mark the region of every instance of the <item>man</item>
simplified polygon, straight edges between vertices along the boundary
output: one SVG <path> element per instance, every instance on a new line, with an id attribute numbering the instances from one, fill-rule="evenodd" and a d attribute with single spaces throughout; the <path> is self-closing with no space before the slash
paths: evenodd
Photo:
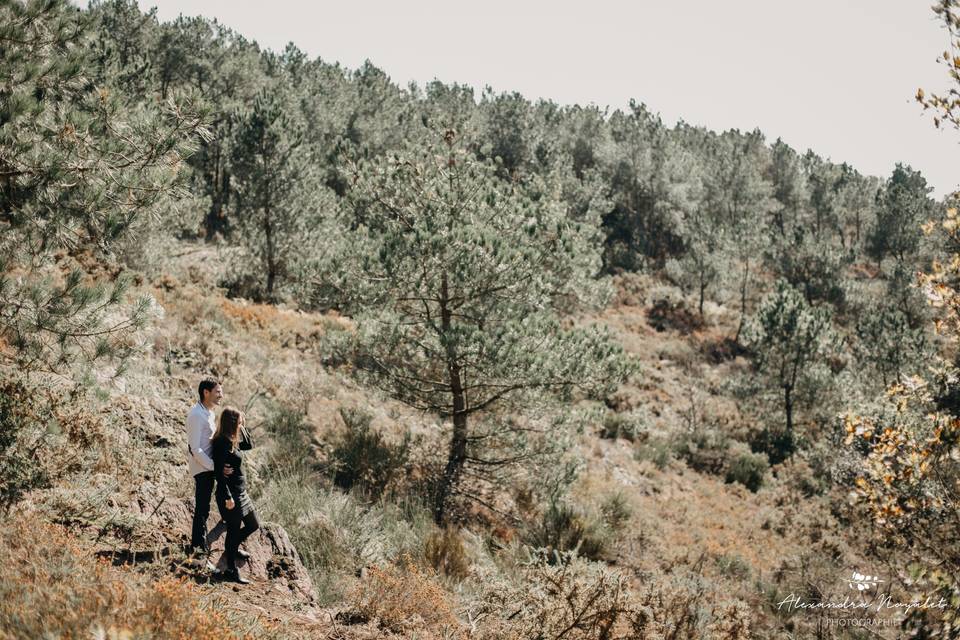
<path id="1" fill-rule="evenodd" d="M 216 379 L 208 378 L 201 381 L 198 388 L 199 401 L 192 407 L 187 417 L 188 457 L 188 466 L 195 483 L 195 507 L 192 525 L 191 544 L 190 552 L 197 559 L 204 559 L 207 570 L 215 570 L 212 564 L 207 557 L 210 551 L 206 540 L 206 527 L 215 480 L 214 463 L 210 456 L 211 446 L 211 439 L 216 429 L 216 418 L 214 410 L 222 401 L 223 393 L 221 384 Z M 225 474 L 229 476 L 230 470 L 225 469 Z"/>

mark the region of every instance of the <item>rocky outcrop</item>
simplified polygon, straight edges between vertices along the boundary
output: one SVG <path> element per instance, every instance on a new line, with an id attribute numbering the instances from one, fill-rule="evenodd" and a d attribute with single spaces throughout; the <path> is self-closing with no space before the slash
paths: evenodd
<path id="1" fill-rule="evenodd" d="M 243 547 L 251 556 L 245 560 L 239 560 L 238 566 L 245 577 L 258 581 L 269 581 L 276 587 L 290 591 L 309 602 L 314 602 L 317 596 L 311 579 L 298 552 L 283 527 L 279 524 L 267 522 L 261 524 L 260 529 L 245 541 Z M 208 523 L 208 542 L 212 551 L 211 559 L 222 571 L 226 566 L 224 547 L 226 530 L 214 503 Z M 190 510 L 192 515 L 192 504 Z"/>
<path id="2" fill-rule="evenodd" d="M 151 481 L 144 481 L 132 497 L 127 509 L 140 520 L 138 541 L 120 553 L 125 558 L 146 558 L 144 549 L 148 549 L 153 557 L 169 556 L 174 548 L 183 548 L 189 541 L 194 506 L 192 498 L 174 497 Z M 250 555 L 249 559 L 239 561 L 238 565 L 243 575 L 269 589 L 293 596 L 298 600 L 310 603 L 316 602 L 316 594 L 312 581 L 299 553 L 281 524 L 262 522 L 260 529 L 244 543 L 243 547 Z M 215 502 L 211 500 L 211 509 L 207 525 L 209 545 L 212 551 L 211 560 L 222 570 L 226 565 L 224 546 L 226 531 Z"/>

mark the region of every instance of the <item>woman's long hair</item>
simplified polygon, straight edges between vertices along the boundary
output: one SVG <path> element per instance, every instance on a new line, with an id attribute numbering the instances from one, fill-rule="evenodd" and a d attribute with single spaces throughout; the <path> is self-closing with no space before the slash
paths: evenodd
<path id="1" fill-rule="evenodd" d="M 231 443 L 231 449 L 235 448 L 240 438 L 240 425 L 243 419 L 241 412 L 237 409 L 227 405 L 223 410 L 220 417 L 217 429 L 213 437 L 214 440 L 222 437 L 228 439 Z"/>

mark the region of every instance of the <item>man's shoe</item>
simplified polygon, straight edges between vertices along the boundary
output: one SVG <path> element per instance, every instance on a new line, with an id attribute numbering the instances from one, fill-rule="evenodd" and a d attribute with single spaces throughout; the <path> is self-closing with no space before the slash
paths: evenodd
<path id="1" fill-rule="evenodd" d="M 250 584 L 250 581 L 244 578 L 239 572 L 236 568 L 232 569 L 228 569 L 223 572 L 223 576 L 224 580 L 231 581 L 240 584 Z"/>
<path id="2" fill-rule="evenodd" d="M 242 559 L 249 559 L 250 555 L 247 551 L 238 548 L 236 552 L 237 557 L 241 558 Z"/>

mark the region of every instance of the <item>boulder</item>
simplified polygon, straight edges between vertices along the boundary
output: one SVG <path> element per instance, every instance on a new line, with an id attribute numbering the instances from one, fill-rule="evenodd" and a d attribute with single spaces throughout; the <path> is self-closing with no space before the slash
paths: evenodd
<path id="1" fill-rule="evenodd" d="M 174 549 L 184 549 L 190 541 L 194 503 L 192 498 L 180 497 L 150 481 L 145 481 L 128 495 L 124 509 L 138 521 L 137 534 L 124 548 L 113 546 L 99 554 L 111 558 L 115 563 L 132 564 L 157 561 L 161 558 L 175 555 Z M 243 575 L 271 591 L 289 594 L 299 600 L 311 605 L 317 601 L 317 595 L 310 576 L 299 553 L 282 526 L 271 522 L 262 522 L 259 530 L 245 541 L 242 547 L 251 555 L 248 559 L 238 559 L 238 566 Z M 221 571 L 227 566 L 224 548 L 226 530 L 215 501 L 211 500 L 210 514 L 207 523 L 207 541 L 211 551 L 210 559 Z"/>
<path id="2" fill-rule="evenodd" d="M 247 559 L 238 559 L 238 568 L 247 579 L 276 582 L 310 603 L 315 602 L 317 597 L 312 581 L 300 555 L 282 525 L 270 522 L 262 522 L 259 530 L 247 539 L 242 546 L 251 556 Z M 221 519 L 215 503 L 213 503 L 208 521 L 208 533 L 207 540 L 211 550 L 211 559 L 221 571 L 226 568 L 226 558 L 224 550 L 224 544 L 226 536 L 226 525 Z M 186 533 L 189 538 L 190 521 L 186 521 Z M 189 510 L 192 516 L 193 509 L 191 503 Z"/>

